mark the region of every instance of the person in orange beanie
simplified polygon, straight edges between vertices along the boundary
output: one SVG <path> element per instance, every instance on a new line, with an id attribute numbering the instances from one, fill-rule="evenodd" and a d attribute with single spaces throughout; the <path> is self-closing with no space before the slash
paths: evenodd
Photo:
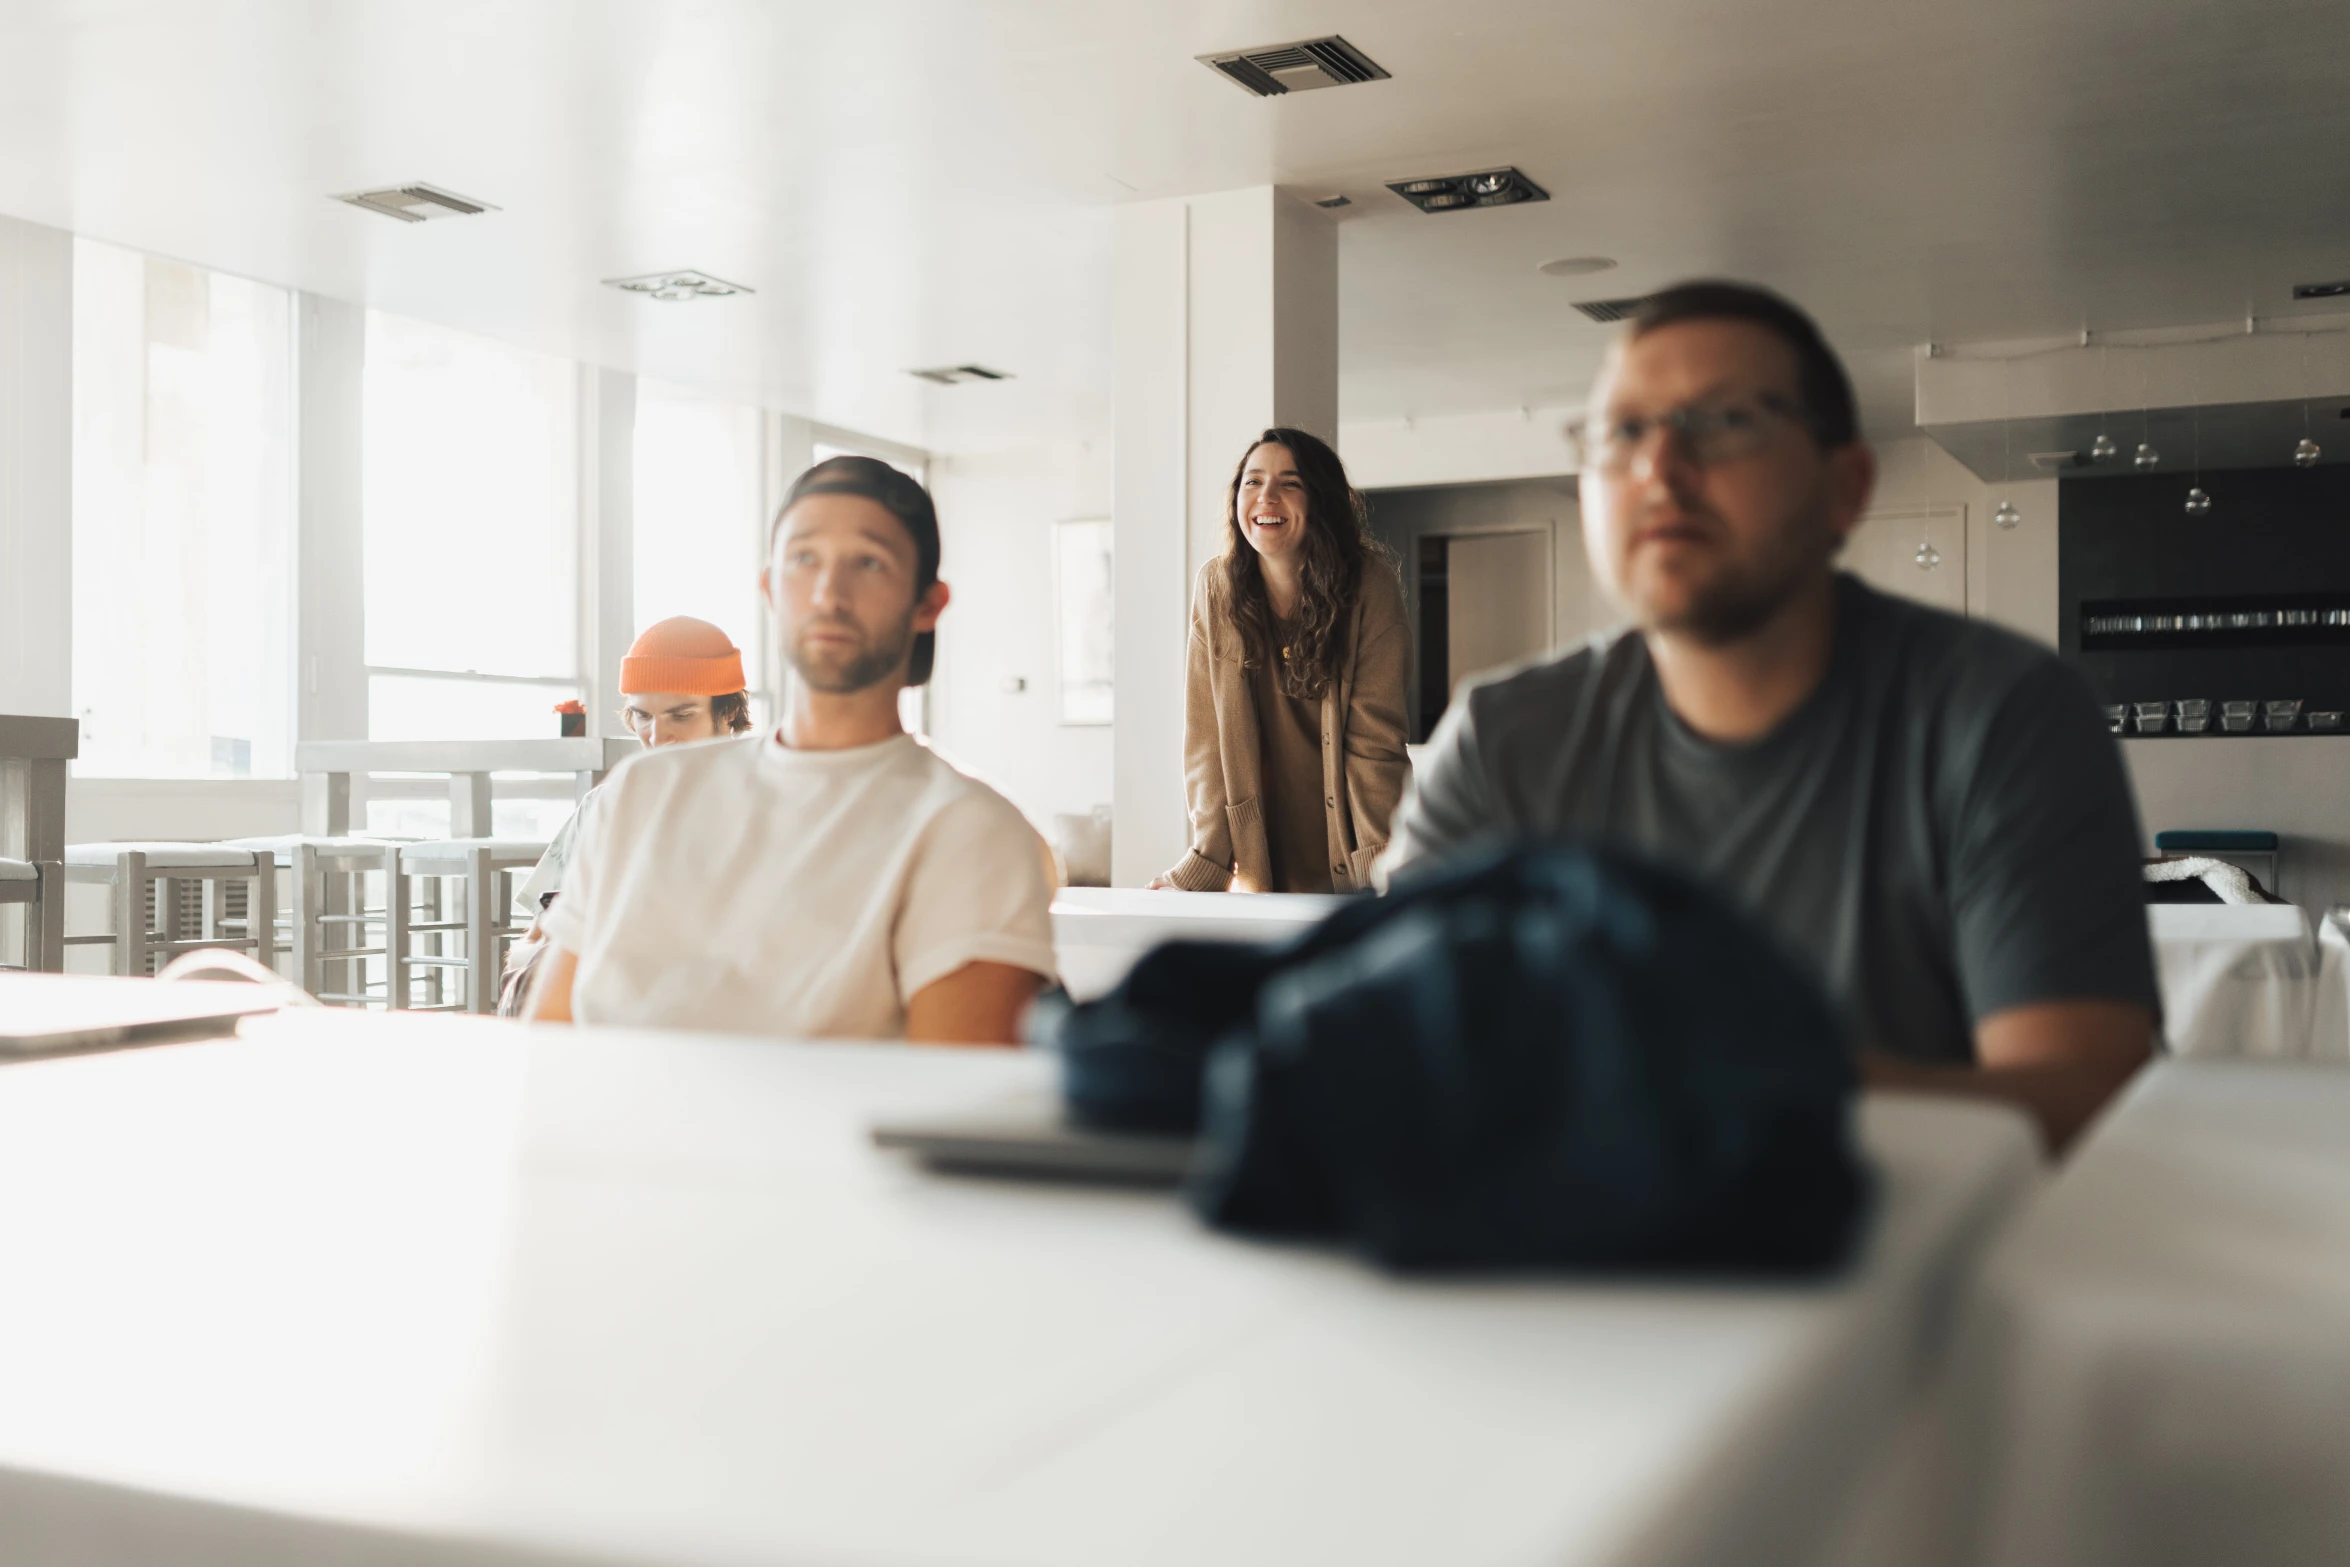
<path id="1" fill-rule="evenodd" d="M 742 653 L 720 627 L 694 617 L 676 615 L 643 630 L 621 662 L 619 688 L 625 698 L 620 717 L 646 749 L 725 738 L 751 728 Z M 533 921 L 531 928 L 510 950 L 498 1010 L 501 1015 L 518 1016 L 526 999 L 530 974 L 545 944 L 537 917 L 559 892 L 582 823 L 596 802 L 593 790 L 557 834 L 516 897 Z"/>

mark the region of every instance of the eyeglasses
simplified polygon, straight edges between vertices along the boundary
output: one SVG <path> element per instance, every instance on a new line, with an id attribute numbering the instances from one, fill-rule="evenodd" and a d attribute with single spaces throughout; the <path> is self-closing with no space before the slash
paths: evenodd
<path id="1" fill-rule="evenodd" d="M 1812 420 L 1795 404 L 1776 394 L 1763 392 L 1750 399 L 1690 405 L 1655 415 L 1626 415 L 1596 426 L 1579 418 L 1565 430 L 1582 466 L 1610 474 L 1622 474 L 1652 433 L 1665 429 L 1678 438 L 1690 462 L 1702 467 L 1749 457 L 1767 447 L 1774 419 L 1815 433 Z"/>

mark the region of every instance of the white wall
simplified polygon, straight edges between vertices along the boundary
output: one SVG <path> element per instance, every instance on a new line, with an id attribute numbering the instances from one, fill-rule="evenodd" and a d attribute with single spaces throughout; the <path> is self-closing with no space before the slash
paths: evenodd
<path id="1" fill-rule="evenodd" d="M 1053 587 L 1053 528 L 1056 521 L 1110 517 L 1113 494 L 1112 462 L 1105 442 L 1068 446 L 941 458 L 931 465 L 931 485 L 941 518 L 943 573 L 953 595 L 941 625 L 930 713 L 933 742 L 943 753 L 1005 794 L 1048 836 L 1056 812 L 1086 812 L 1113 799 L 1113 727 L 1061 725 L 1058 721 Z M 1025 690 L 1005 690 L 1011 680 L 1025 680 Z"/>
<path id="2" fill-rule="evenodd" d="M 1581 409 L 1555 405 L 1409 420 L 1341 421 L 1340 451 L 1353 482 L 1362 489 L 1414 487 L 1554 476 L 1572 473 L 1575 456 L 1564 434 L 1565 424 Z"/>
<path id="3" fill-rule="evenodd" d="M 72 238 L 66 232 L 0 217 L 0 713 L 69 717 L 72 711 L 68 653 L 71 643 Z"/>
<path id="4" fill-rule="evenodd" d="M 1879 443 L 1880 476 L 1871 512 L 1930 510 L 1951 505 L 1966 508 L 1967 614 L 1994 622 L 2053 646 L 2058 642 L 2057 558 L 2057 481 L 2037 479 L 2008 486 L 1988 486 L 1929 438 L 1916 436 Z M 2002 497 L 2009 500 L 2023 513 L 2023 522 L 2013 530 L 1998 529 L 1990 519 Z"/>
<path id="5" fill-rule="evenodd" d="M 2126 739 L 2122 747 L 2132 778 L 2150 854 L 2153 833 L 2175 829 L 2243 829 L 2276 831 L 2280 836 L 2279 895 L 2316 913 L 2350 900 L 2350 744 L 2350 737 Z"/>

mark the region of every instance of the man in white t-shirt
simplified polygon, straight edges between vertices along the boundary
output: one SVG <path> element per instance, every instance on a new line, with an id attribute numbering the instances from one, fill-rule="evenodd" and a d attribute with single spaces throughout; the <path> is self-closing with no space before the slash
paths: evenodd
<path id="1" fill-rule="evenodd" d="M 777 519 L 762 585 L 793 673 L 780 728 L 760 736 L 645 752 L 614 771 L 580 837 L 563 892 L 543 921 L 550 946 L 527 1015 L 536 1020 L 715 1029 L 808 1038 L 894 1038 L 939 1042 L 1017 1043 L 1024 1011 L 1053 973 L 1050 853 L 1016 808 L 903 732 L 897 712 L 901 687 L 927 681 L 948 586 L 938 579 L 939 534 L 930 498 L 913 479 L 873 459 L 842 456 L 817 465 L 798 480 Z"/>

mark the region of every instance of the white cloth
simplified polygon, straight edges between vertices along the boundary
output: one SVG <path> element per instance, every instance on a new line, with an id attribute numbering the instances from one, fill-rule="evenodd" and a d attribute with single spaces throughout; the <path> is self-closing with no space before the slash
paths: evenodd
<path id="1" fill-rule="evenodd" d="M 565 874 L 575 849 L 582 822 L 594 808 L 602 790 L 600 784 L 585 796 L 560 828 L 529 875 L 516 890 L 516 906 L 528 919 L 536 919 L 542 912 L 541 899 L 544 894 L 561 892 Z"/>
<path id="2" fill-rule="evenodd" d="M 2344 926 L 2345 910 L 2336 908 L 2319 921 L 2317 990 L 2308 1056 L 2315 1060 L 2350 1063 L 2350 930 Z"/>
<path id="3" fill-rule="evenodd" d="M 2310 1054 L 2318 1000 L 2318 955 L 2305 913 L 2293 905 L 2159 904 L 2147 908 L 2164 1008 L 2164 1030 L 2172 1049 L 2180 1055 L 2303 1058 Z"/>
<path id="4" fill-rule="evenodd" d="M 1952 1534 L 1974 1536 L 1962 1557 L 1985 1567 L 2196 1567 L 2211 1563 L 2340 1564 L 2350 1548 L 2350 1247 L 2350 1073 L 2314 1065 L 2207 1061 L 2161 1063 L 2145 1074 L 1993 1252 L 1965 1320 L 1949 1382 L 1964 1413 L 1954 1429 L 1962 1466 L 1947 1500 Z"/>
<path id="5" fill-rule="evenodd" d="M 580 1022 L 699 1028 L 810 1038 L 892 1038 L 904 1034 L 906 1001 L 928 985 L 975 961 L 993 962 L 1053 975 L 1049 851 L 1015 806 L 906 735 L 846 751 L 791 750 L 771 735 L 646 751 L 613 772 L 577 840 L 564 891 L 541 922 L 547 937 L 579 959 L 571 1006 Z"/>
<path id="6" fill-rule="evenodd" d="M 2249 905 L 2266 902 L 2253 887 L 2249 873 L 2230 863 L 2208 857 L 2186 856 L 2150 862 L 2143 867 L 2144 880 L 2151 882 L 2200 881 L 2224 904 Z"/>

